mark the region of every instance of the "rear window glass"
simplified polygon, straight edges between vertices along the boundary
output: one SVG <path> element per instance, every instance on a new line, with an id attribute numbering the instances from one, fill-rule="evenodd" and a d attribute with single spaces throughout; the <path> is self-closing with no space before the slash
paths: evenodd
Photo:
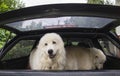
<path id="1" fill-rule="evenodd" d="M 7 24 L 4 26 L 8 26 L 16 29 L 21 31 L 25 31 L 38 30 L 43 29 L 58 28 L 70 28 L 74 27 L 81 28 L 101 28 L 105 26 L 115 20 L 115 19 L 104 18 L 96 17 L 89 17 L 73 16 L 66 16 L 64 17 L 47 18 L 42 18 L 27 20 L 16 22 Z"/>

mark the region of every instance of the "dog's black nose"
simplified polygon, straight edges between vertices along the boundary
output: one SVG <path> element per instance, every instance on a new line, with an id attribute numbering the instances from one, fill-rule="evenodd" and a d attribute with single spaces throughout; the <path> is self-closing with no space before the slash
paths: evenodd
<path id="1" fill-rule="evenodd" d="M 48 54 L 51 54 L 49 55 L 53 54 L 53 50 L 51 48 L 49 51 L 48 49 Z"/>

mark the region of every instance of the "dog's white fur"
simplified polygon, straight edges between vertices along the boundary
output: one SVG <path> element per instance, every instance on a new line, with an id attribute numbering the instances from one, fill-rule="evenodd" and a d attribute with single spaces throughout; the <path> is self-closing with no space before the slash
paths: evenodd
<path id="1" fill-rule="evenodd" d="M 106 57 L 101 50 L 94 48 L 82 48 L 78 46 L 71 46 L 73 47 L 69 46 L 71 47 L 66 47 L 66 52 L 67 58 L 66 62 L 67 64 L 65 68 L 67 70 L 87 70 L 102 69 L 103 67 L 103 65 L 106 60 Z"/>
<path id="2" fill-rule="evenodd" d="M 78 46 L 74 47 L 75 46 L 71 47 L 67 47 L 65 51 L 64 44 L 64 43 L 62 39 L 58 34 L 54 33 L 48 33 L 46 34 L 41 38 L 37 47 L 37 48 L 32 51 L 30 55 L 30 68 L 33 70 L 92 70 L 98 68 L 96 69 L 100 69 L 102 68 L 104 63 L 106 59 L 106 57 L 101 50 L 94 48 L 86 48 L 76 47 Z M 48 54 L 48 50 L 51 49 L 52 49 L 54 54 L 55 54 L 55 57 L 54 58 L 50 58 Z M 57 42 L 55 43 L 57 44 L 53 44 L 53 41 Z M 47 43 L 47 46 L 44 45 Z"/>
<path id="3" fill-rule="evenodd" d="M 64 43 L 62 39 L 58 34 L 54 33 L 48 33 L 44 35 L 40 40 L 38 45 L 36 49 L 31 52 L 30 57 L 30 68 L 34 70 L 63 70 L 65 66 L 66 62 L 65 64 L 66 58 L 66 54 L 64 46 Z M 54 58 L 50 58 L 48 54 L 48 50 L 51 49 L 53 50 L 53 54 L 56 55 Z M 53 44 L 53 42 L 56 42 L 56 44 Z M 44 44 L 48 43 L 47 44 L 47 45 Z"/>

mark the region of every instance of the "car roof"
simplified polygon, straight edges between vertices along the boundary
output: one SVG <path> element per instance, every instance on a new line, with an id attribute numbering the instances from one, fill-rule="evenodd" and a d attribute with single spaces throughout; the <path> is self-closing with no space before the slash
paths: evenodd
<path id="1" fill-rule="evenodd" d="M 53 31 L 57 30 L 75 29 L 80 30 L 78 29 L 84 30 L 86 29 L 93 30 L 94 33 L 94 30 L 104 30 L 109 31 L 113 28 L 119 25 L 120 23 L 120 7 L 118 6 L 104 5 L 88 4 L 68 3 L 70 4 L 55 4 L 43 5 L 31 7 L 20 9 L 12 11 L 7 12 L 2 14 L 0 14 L 0 27 L 2 27 L 10 30 L 16 33 L 30 32 L 34 32 L 39 30 L 40 32 L 41 30 L 44 31 L 49 30 Z M 28 23 L 29 23 L 31 19 L 31 23 L 33 20 L 44 19 L 48 18 L 49 20 L 55 18 L 62 18 L 61 20 L 63 20 L 63 18 L 68 18 L 71 17 L 78 17 L 78 19 L 82 18 L 82 20 L 86 20 L 87 17 L 87 21 L 86 22 L 80 25 L 84 26 L 82 27 L 72 27 L 76 25 L 72 24 L 67 24 L 63 25 L 68 27 L 64 28 L 53 28 L 53 30 L 52 29 L 41 29 L 29 30 L 25 30 L 17 28 L 16 27 L 15 25 L 20 25 L 20 22 L 24 23 L 22 22 L 28 21 Z M 92 21 L 90 24 L 89 20 L 98 20 L 98 22 L 96 21 Z M 92 25 L 86 28 L 86 26 L 87 24 Z M 62 25 L 60 24 L 56 26 L 58 27 Z M 51 27 L 50 28 L 53 27 L 52 23 L 51 25 L 50 23 Z M 94 27 L 98 25 L 99 23 L 99 27 Z M 35 26 L 31 27 L 32 28 Z M 49 26 L 47 27 L 48 28 L 49 28 Z M 80 22 L 82 23 L 82 21 Z M 58 20 L 59 22 L 59 19 Z M 95 26 L 92 26 L 93 25 Z M 71 27 L 73 28 L 70 28 Z"/>

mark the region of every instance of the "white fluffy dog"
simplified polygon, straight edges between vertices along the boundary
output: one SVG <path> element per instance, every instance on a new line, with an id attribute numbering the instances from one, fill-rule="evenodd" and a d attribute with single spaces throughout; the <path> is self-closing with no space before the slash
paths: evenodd
<path id="1" fill-rule="evenodd" d="M 33 70 L 92 70 L 98 68 L 96 69 L 100 69 L 102 68 L 104 63 L 106 59 L 106 57 L 101 50 L 94 48 L 82 48 L 77 46 L 73 46 L 72 48 L 72 46 L 66 47 L 66 50 L 64 47 L 64 43 L 62 39 L 58 34 L 54 33 L 48 33 L 44 35 L 40 40 L 38 46 L 37 44 L 37 48 L 32 51 L 30 55 L 30 68 Z"/>
<path id="2" fill-rule="evenodd" d="M 98 49 L 94 48 L 82 48 L 78 46 L 72 46 L 74 47 L 69 46 L 71 47 L 66 47 L 66 56 L 67 54 L 66 58 L 67 56 L 66 64 L 67 62 L 65 69 L 68 70 L 87 70 L 102 69 L 103 67 L 103 65 L 106 60 L 106 57 L 102 51 Z"/>
<path id="3" fill-rule="evenodd" d="M 46 34 L 41 38 L 37 47 L 37 48 L 32 51 L 30 55 L 30 63 L 29 61 L 30 65 L 30 68 L 33 70 L 63 70 L 65 66 L 66 62 L 65 64 L 66 58 L 66 54 L 64 46 L 64 43 L 62 39 L 58 34 L 54 33 L 48 33 Z"/>

